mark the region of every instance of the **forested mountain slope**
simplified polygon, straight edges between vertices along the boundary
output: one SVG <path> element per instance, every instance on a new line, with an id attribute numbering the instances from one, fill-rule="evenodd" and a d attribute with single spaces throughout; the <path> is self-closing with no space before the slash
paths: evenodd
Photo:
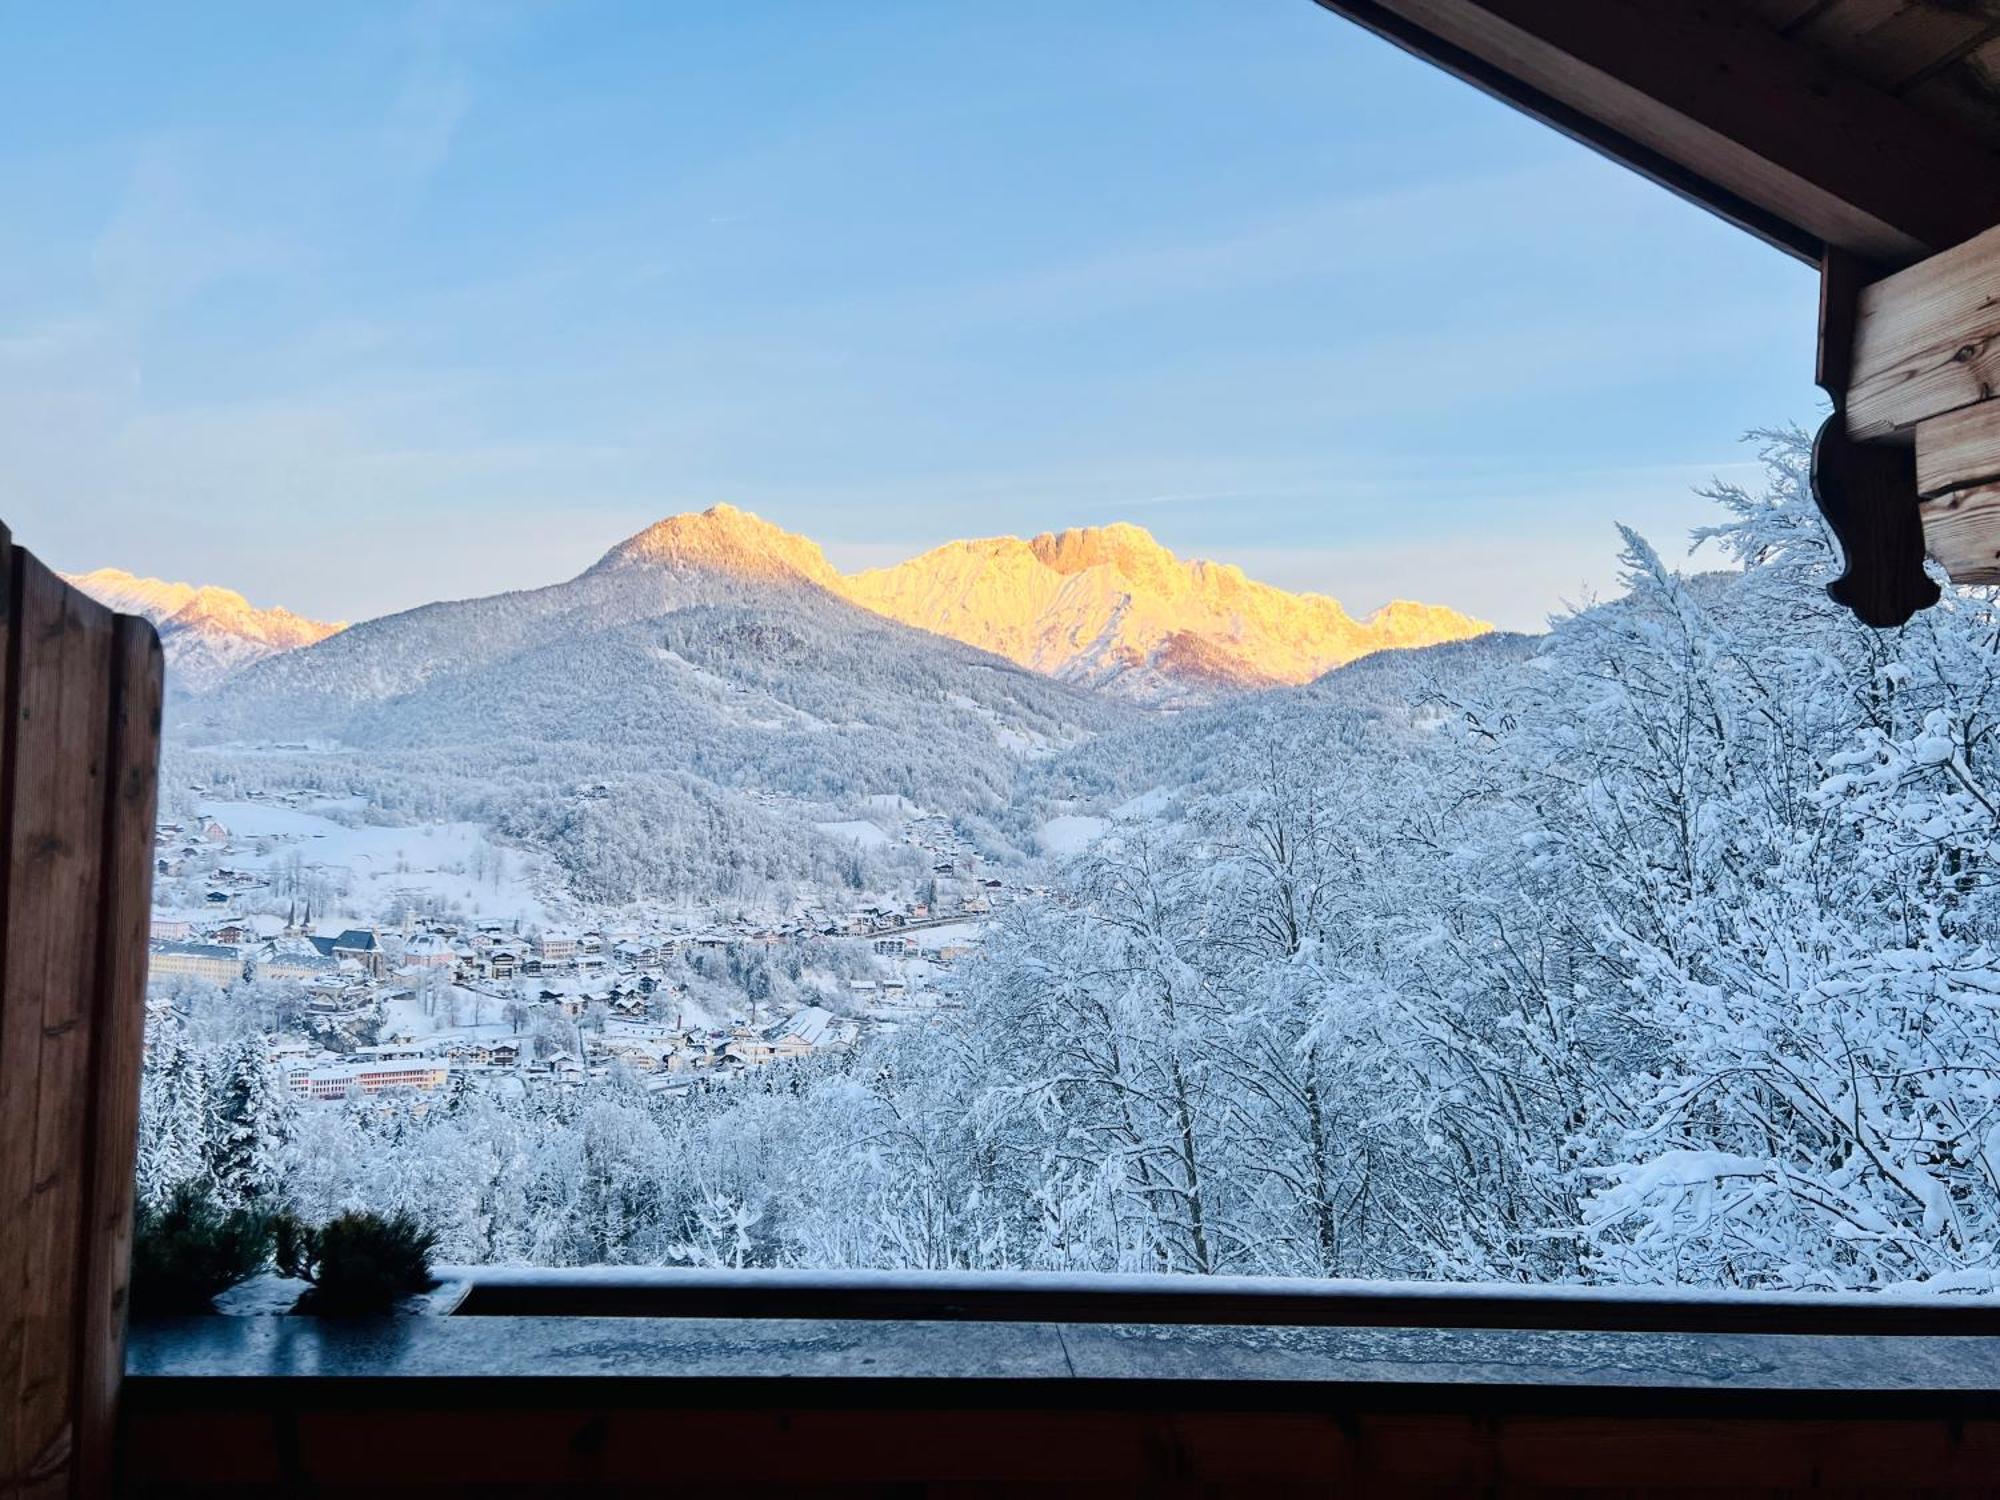
<path id="1" fill-rule="evenodd" d="M 573 580 L 541 589 L 435 605 L 362 623 L 311 648 L 263 661 L 177 713 L 174 736 L 183 747 L 305 741 L 329 774 L 415 812 L 483 817 L 555 848 L 582 895 L 615 899 L 706 881 L 820 879 L 842 860 L 806 816 L 887 797 L 977 820 L 1007 806 L 1022 763 L 1120 723 L 1131 712 L 987 654 L 876 616 L 830 593 L 817 547 L 741 512 L 723 508 L 649 527 Z M 610 783 L 607 795 L 578 795 L 581 784 Z"/>
<path id="2" fill-rule="evenodd" d="M 1409 731 L 1431 729 L 1469 685 L 1492 680 L 1531 657 L 1540 638 L 1493 631 L 1472 639 L 1407 650 L 1385 650 L 1333 670 L 1310 684 L 1229 698 L 1208 707 L 1175 714 L 1143 716 L 1039 763 L 1026 772 L 1031 806 L 1066 805 L 1095 810 L 1114 810 L 1136 799 L 1158 806 L 1240 785 L 1244 746 L 1297 740 L 1296 752 L 1360 778 L 1384 774 L 1384 755 L 1393 757 L 1423 738 Z"/>

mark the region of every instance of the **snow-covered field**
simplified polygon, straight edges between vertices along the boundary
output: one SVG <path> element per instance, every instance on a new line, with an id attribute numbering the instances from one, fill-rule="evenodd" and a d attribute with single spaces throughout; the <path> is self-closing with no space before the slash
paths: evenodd
<path id="1" fill-rule="evenodd" d="M 1038 838 L 1044 850 L 1054 855 L 1067 856 L 1081 853 L 1097 840 L 1111 825 L 1111 821 L 1103 817 L 1073 814 L 1059 816 L 1045 821 L 1038 830 Z"/>
<path id="2" fill-rule="evenodd" d="M 1156 787 L 1129 800 L 1112 809 L 1110 816 L 1115 821 L 1132 821 L 1156 816 L 1172 799 L 1173 791 L 1166 787 Z"/>
<path id="3" fill-rule="evenodd" d="M 978 942 L 983 934 L 983 923 L 968 921 L 912 930 L 906 934 L 923 950 L 934 951 L 945 947 Z"/>
<path id="4" fill-rule="evenodd" d="M 254 801 L 213 801 L 200 804 L 201 816 L 222 822 L 235 841 L 251 846 L 230 861 L 252 869 L 279 869 L 296 858 L 304 869 L 322 871 L 356 913 L 378 912 L 396 893 L 421 893 L 458 906 L 470 914 L 537 925 L 552 920 L 541 893 L 553 887 L 540 855 L 496 844 L 479 825 L 462 822 L 409 826 L 350 825 L 311 811 Z"/>
<path id="5" fill-rule="evenodd" d="M 884 846 L 891 842 L 889 836 L 874 822 L 866 820 L 848 820 L 844 821 L 820 822 L 815 825 L 821 832 L 869 847 Z"/>

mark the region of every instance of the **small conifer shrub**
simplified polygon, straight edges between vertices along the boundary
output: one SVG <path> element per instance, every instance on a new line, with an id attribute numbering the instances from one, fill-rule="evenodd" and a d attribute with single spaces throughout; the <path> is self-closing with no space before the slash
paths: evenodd
<path id="1" fill-rule="evenodd" d="M 164 1204 L 139 1207 L 135 1221 L 131 1271 L 131 1307 L 140 1316 L 210 1311 L 215 1297 L 263 1268 L 269 1256 L 272 1226 L 266 1216 L 247 1210 L 222 1211 L 198 1185 L 184 1182 L 173 1189 Z"/>
<path id="2" fill-rule="evenodd" d="M 429 1290 L 438 1283 L 429 1268 L 437 1237 L 406 1213 L 385 1216 L 360 1211 L 339 1215 L 320 1227 L 309 1226 L 286 1214 L 275 1225 L 276 1261 L 281 1273 L 313 1283 L 295 1306 L 296 1312 L 335 1316 L 387 1313 L 404 1297 Z"/>

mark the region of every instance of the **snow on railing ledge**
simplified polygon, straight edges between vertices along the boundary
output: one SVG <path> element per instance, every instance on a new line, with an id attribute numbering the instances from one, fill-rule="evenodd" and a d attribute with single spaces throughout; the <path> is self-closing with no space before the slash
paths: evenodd
<path id="1" fill-rule="evenodd" d="M 879 1319 L 1479 1328 L 1956 1335 L 2000 1336 L 2000 1296 L 1905 1289 L 1877 1292 L 1771 1293 L 1688 1288 L 1308 1279 L 1127 1273 L 724 1269 L 602 1266 L 557 1268 L 442 1267 L 446 1282 L 466 1288 L 450 1309 L 457 1315 L 868 1318 Z"/>

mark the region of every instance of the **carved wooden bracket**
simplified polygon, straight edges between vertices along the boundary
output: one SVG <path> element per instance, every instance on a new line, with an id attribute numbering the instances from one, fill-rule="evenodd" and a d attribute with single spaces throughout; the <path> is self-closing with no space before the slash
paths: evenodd
<path id="1" fill-rule="evenodd" d="M 1845 571 L 1827 586 L 1827 594 L 1873 628 L 1895 628 L 1938 601 L 1941 590 L 1924 570 L 1925 543 L 1917 505 L 1914 454 L 1905 448 L 1856 443 L 1846 434 L 1844 413 L 1837 407 L 1816 435 L 1812 459 L 1812 487 L 1815 500 L 1841 546 Z"/>
<path id="2" fill-rule="evenodd" d="M 1814 499 L 1840 544 L 1845 571 L 1827 586 L 1828 595 L 1873 628 L 1895 628 L 1939 600 L 1940 590 L 1924 569 L 1925 542 L 1919 512 L 1914 454 L 1903 447 L 1856 441 L 1849 433 L 1848 405 L 1860 292 L 1871 278 L 1864 264 L 1839 251 L 1828 250 L 1822 262 L 1817 382 L 1833 402 L 1833 411 L 1817 433 L 1813 449 L 1811 477 Z"/>

